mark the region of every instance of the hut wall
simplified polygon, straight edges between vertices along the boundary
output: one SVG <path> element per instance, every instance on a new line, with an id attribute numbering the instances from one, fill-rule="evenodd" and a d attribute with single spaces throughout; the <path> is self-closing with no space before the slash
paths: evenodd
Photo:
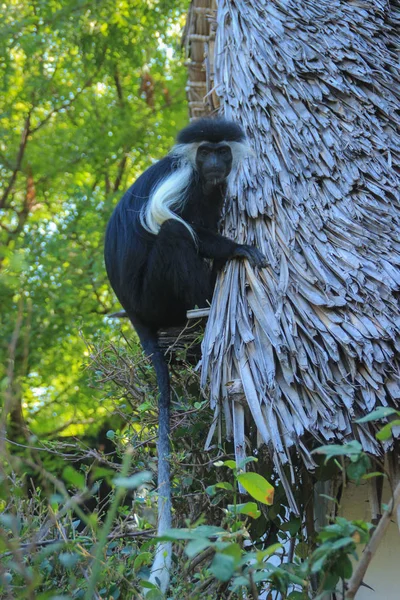
<path id="1" fill-rule="evenodd" d="M 399 587 L 399 573 L 400 541 L 399 530 L 394 519 L 390 525 L 370 565 L 364 578 L 364 582 L 374 589 L 372 591 L 363 585 L 357 593 L 357 600 L 398 600 L 400 596 Z M 341 501 L 340 515 L 350 520 L 356 519 L 371 520 L 371 509 L 369 489 L 369 483 L 358 485 L 348 484 Z M 388 503 L 391 497 L 391 491 L 388 485 L 385 485 L 383 491 L 383 502 Z M 358 548 L 358 555 L 361 556 L 362 548 Z"/>
<path id="2" fill-rule="evenodd" d="M 219 100 L 214 90 L 214 59 L 217 0 L 193 0 L 189 10 L 187 25 L 184 39 L 186 50 L 187 59 L 186 63 L 188 72 L 187 95 L 190 115 L 193 119 L 215 113 L 219 106 Z"/>

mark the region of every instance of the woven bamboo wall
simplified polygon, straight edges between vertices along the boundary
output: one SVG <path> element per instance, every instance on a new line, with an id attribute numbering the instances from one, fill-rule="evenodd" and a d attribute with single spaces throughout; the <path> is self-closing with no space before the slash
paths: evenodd
<path id="1" fill-rule="evenodd" d="M 188 74 L 187 95 L 191 119 L 212 114 L 218 110 L 219 101 L 214 91 L 214 56 L 216 21 L 216 0 L 193 0 L 189 10 L 187 26 L 184 39 L 186 49 Z"/>

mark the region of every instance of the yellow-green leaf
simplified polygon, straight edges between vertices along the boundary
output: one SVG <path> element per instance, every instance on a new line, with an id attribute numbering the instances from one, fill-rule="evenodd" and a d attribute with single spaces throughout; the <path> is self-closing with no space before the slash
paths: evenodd
<path id="1" fill-rule="evenodd" d="M 274 496 L 274 487 L 263 477 L 256 473 L 244 473 L 237 476 L 238 481 L 254 499 L 267 505 L 272 505 Z"/>

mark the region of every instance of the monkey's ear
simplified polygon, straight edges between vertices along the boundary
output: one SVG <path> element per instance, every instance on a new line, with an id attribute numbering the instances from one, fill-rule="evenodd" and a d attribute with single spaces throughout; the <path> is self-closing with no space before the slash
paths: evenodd
<path id="1" fill-rule="evenodd" d="M 173 147 L 170 153 L 173 157 L 185 160 L 194 168 L 196 164 L 196 158 L 197 150 L 200 144 L 200 142 L 196 143 L 184 144 L 178 144 Z"/>

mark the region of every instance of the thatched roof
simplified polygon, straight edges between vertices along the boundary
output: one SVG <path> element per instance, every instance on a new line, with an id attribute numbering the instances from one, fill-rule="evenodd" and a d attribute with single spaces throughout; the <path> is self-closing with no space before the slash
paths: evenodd
<path id="1" fill-rule="evenodd" d="M 208 383 L 216 418 L 224 416 L 228 437 L 234 433 L 238 457 L 244 451 L 244 412 L 249 407 L 261 439 L 272 451 L 277 469 L 289 461 L 289 453 L 295 446 L 309 469 L 314 465 L 306 434 L 310 434 L 320 443 L 358 438 L 366 451 L 377 453 L 381 450 L 369 426 L 354 424 L 354 420 L 380 406 L 400 404 L 400 317 L 399 312 L 400 264 L 400 78 L 399 74 L 400 4 L 398 0 L 333 1 L 329 0 L 220 0 L 218 4 L 215 50 L 215 90 L 221 102 L 221 113 L 243 124 L 255 152 L 232 186 L 223 226 L 224 233 L 238 241 L 256 244 L 267 255 L 271 266 L 257 273 L 246 264 L 232 261 L 218 281 L 203 344 L 202 384 Z"/>

